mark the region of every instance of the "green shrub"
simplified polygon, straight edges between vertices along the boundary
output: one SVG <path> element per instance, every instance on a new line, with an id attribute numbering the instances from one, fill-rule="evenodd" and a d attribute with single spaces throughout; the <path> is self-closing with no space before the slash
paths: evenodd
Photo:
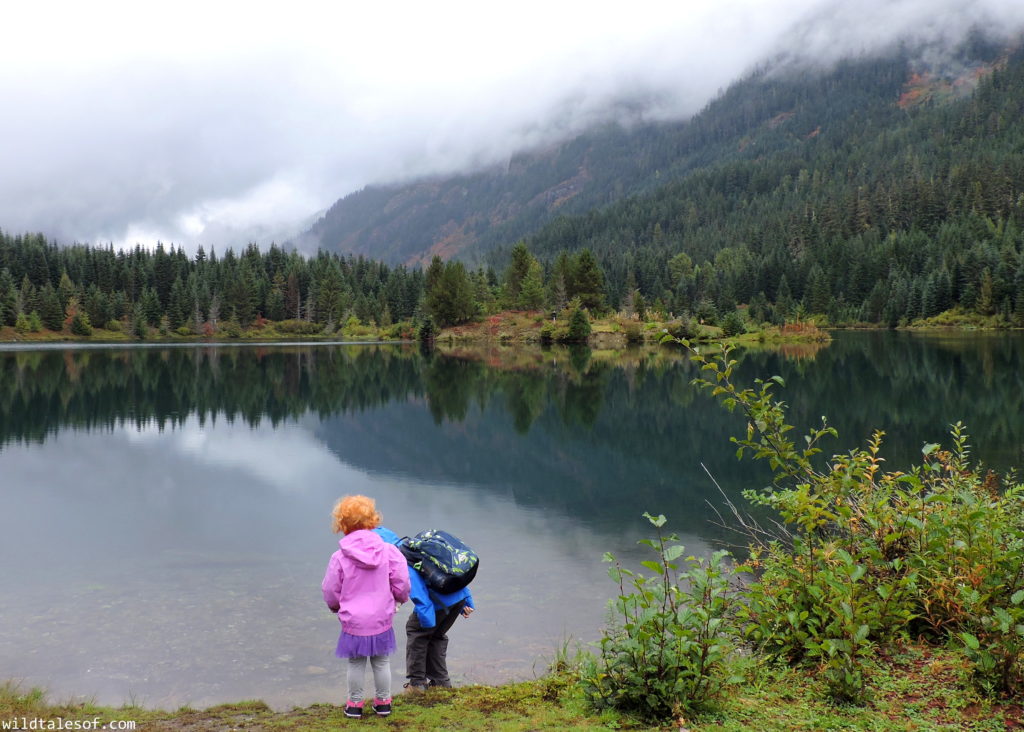
<path id="1" fill-rule="evenodd" d="M 673 339 L 695 339 L 701 336 L 701 330 L 699 325 L 691 318 L 683 316 L 665 324 L 665 332 Z"/>
<path id="2" fill-rule="evenodd" d="M 274 326 L 277 331 L 284 334 L 295 335 L 310 335 L 319 333 L 322 329 L 321 325 L 315 322 L 297 319 L 290 319 L 277 322 Z"/>
<path id="3" fill-rule="evenodd" d="M 30 315 L 23 313 L 18 313 L 14 328 L 20 333 L 24 334 L 30 332 L 37 332 L 42 329 L 42 324 L 34 310 L 32 314 L 36 316 L 35 323 Z"/>
<path id="4" fill-rule="evenodd" d="M 111 320 L 107 321 L 104 327 L 107 330 L 115 332 L 121 332 L 123 328 L 120 320 Z"/>
<path id="5" fill-rule="evenodd" d="M 546 345 L 550 344 L 554 341 L 556 328 L 554 323 L 547 321 L 542 326 L 540 330 L 540 342 Z"/>
<path id="6" fill-rule="evenodd" d="M 720 326 L 724 337 L 733 337 L 744 334 L 746 330 L 745 322 L 740 312 L 736 310 L 732 310 L 722 318 Z"/>
<path id="7" fill-rule="evenodd" d="M 589 317 L 585 309 L 577 307 L 572 312 L 569 318 L 568 330 L 565 336 L 564 341 L 572 343 L 585 343 L 588 339 L 591 332 L 591 326 Z"/>
<path id="8" fill-rule="evenodd" d="M 417 338 L 420 343 L 428 345 L 433 344 L 438 332 L 437 328 L 432 317 L 428 315 L 421 323 L 417 332 Z"/>
<path id="9" fill-rule="evenodd" d="M 640 323 L 635 321 L 627 321 L 623 326 L 623 331 L 624 331 L 627 343 L 643 343 L 644 339 L 643 329 Z"/>
<path id="10" fill-rule="evenodd" d="M 89 320 L 88 315 L 84 312 L 79 311 L 75 313 L 71 320 L 70 327 L 71 334 L 82 336 L 91 336 L 94 331 Z"/>
<path id="11" fill-rule="evenodd" d="M 237 320 L 232 318 L 222 322 L 221 329 L 224 334 L 231 338 L 238 338 L 242 336 L 242 330 L 241 326 Z"/>
<path id="12" fill-rule="evenodd" d="M 732 349 L 711 360 L 694 351 L 694 358 L 709 377 L 696 380 L 732 410 L 740 407 L 748 424 L 745 437 L 733 438 L 739 454 L 768 460 L 777 478 L 773 488 L 743 492 L 749 501 L 773 509 L 781 519 L 780 529 L 767 536 L 761 528 L 750 529 L 754 544 L 746 567 L 757 573 L 739 613 L 744 635 L 761 651 L 796 663 L 808 661 L 822 670 L 831 696 L 842 701 L 862 701 L 867 693 L 866 663 L 874 645 L 901 636 L 926 637 L 942 643 L 953 639 L 963 644 L 981 688 L 1012 694 L 1021 689 L 1024 630 L 1024 489 L 1010 477 L 1004 486 L 995 474 L 970 467 L 967 436 L 959 423 L 952 426 L 953 450 L 925 445 L 922 464 L 906 472 L 882 472 L 882 432 L 876 432 L 866 448 L 832 456 L 824 470 L 813 461 L 820 439 L 837 434 L 825 423 L 809 432 L 800 448 L 790 439 L 783 404 L 775 400 L 771 391 L 782 379 L 757 380 L 757 389 L 740 389 L 732 383 Z"/>
<path id="13" fill-rule="evenodd" d="M 194 334 L 191 328 L 187 326 L 179 326 L 175 331 L 176 334 L 183 337 L 188 337 Z"/>
<path id="14" fill-rule="evenodd" d="M 658 539 L 641 541 L 655 551 L 658 561 L 642 561 L 642 566 L 654 573 L 649 577 L 625 568 L 609 553 L 604 561 L 615 562 L 609 573 L 619 584 L 619 596 L 611 602 L 612 620 L 600 641 L 600 654 L 585 659 L 580 670 L 581 684 L 591 704 L 597 708 L 612 708 L 650 720 L 664 720 L 707 708 L 719 697 L 729 681 L 729 657 L 734 645 L 729 620 L 737 599 L 729 589 L 729 575 L 724 566 L 727 552 L 717 552 L 709 559 L 683 558 L 685 550 L 675 535 L 665 536 L 660 532 L 666 517 L 643 514 L 658 529 Z"/>

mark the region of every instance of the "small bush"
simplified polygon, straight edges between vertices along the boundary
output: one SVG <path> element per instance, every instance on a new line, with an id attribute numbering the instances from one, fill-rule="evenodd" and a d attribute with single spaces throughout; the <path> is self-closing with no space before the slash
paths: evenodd
<path id="1" fill-rule="evenodd" d="M 184 337 L 188 337 L 194 334 L 191 328 L 187 326 L 181 326 L 176 329 L 175 333 L 180 336 Z"/>
<path id="2" fill-rule="evenodd" d="M 644 339 L 643 329 L 640 323 L 635 321 L 629 321 L 624 323 L 623 328 L 627 343 L 635 344 L 638 343 L 643 343 Z"/>
<path id="3" fill-rule="evenodd" d="M 746 333 L 746 326 L 742 315 L 736 310 L 732 310 L 722 318 L 720 326 L 724 337 L 734 337 Z"/>
<path id="4" fill-rule="evenodd" d="M 568 331 L 565 336 L 564 341 L 572 343 L 585 343 L 589 338 L 591 331 L 591 326 L 589 317 L 585 309 L 577 307 L 572 312 L 569 319 Z"/>
<path id="5" fill-rule="evenodd" d="M 121 332 L 123 328 L 121 321 L 112 319 L 108 321 L 104 326 L 105 329 L 110 331 L 117 332 Z"/>
<path id="6" fill-rule="evenodd" d="M 432 317 L 426 316 L 420 325 L 417 332 L 417 339 L 421 344 L 432 345 L 437 337 L 438 330 Z"/>
<path id="7" fill-rule="evenodd" d="M 15 329 L 20 333 L 24 334 L 30 332 L 37 332 L 42 330 L 42 325 L 37 313 L 33 312 L 30 316 L 23 313 L 18 313 L 15 324 Z M 31 318 L 34 314 L 35 318 Z"/>
<path id="8" fill-rule="evenodd" d="M 230 338 L 238 338 L 242 336 L 242 329 L 238 321 L 232 318 L 222 323 L 222 332 Z"/>
<path id="9" fill-rule="evenodd" d="M 691 318 L 683 316 L 665 324 L 665 330 L 669 336 L 675 339 L 693 340 L 701 336 L 701 327 Z"/>
<path id="10" fill-rule="evenodd" d="M 658 560 L 641 563 L 654 574 L 648 577 L 625 568 L 609 553 L 604 560 L 615 563 L 609 573 L 619 584 L 619 597 L 611 602 L 613 619 L 600 641 L 600 654 L 583 662 L 580 681 L 591 704 L 598 708 L 610 707 L 651 720 L 663 720 L 705 709 L 717 699 L 730 681 L 728 660 L 733 647 L 730 619 L 736 600 L 728 585 L 729 574 L 724 567 L 727 552 L 715 552 L 709 559 L 683 558 L 685 550 L 675 535 L 665 536 L 660 532 L 666 517 L 644 515 L 658 531 L 658 539 L 641 541 L 655 551 Z"/>
<path id="11" fill-rule="evenodd" d="M 297 319 L 290 319 L 277 322 L 274 327 L 280 333 L 292 335 L 310 335 L 319 333 L 322 329 L 321 325 L 317 323 L 309 321 Z"/>
<path id="12" fill-rule="evenodd" d="M 554 323 L 547 321 L 542 326 L 540 330 L 540 341 L 542 344 L 549 345 L 554 341 L 556 328 Z"/>
<path id="13" fill-rule="evenodd" d="M 79 311 L 72 316 L 70 324 L 70 330 L 72 334 L 83 336 L 91 336 L 93 332 L 92 326 L 86 313 Z"/>

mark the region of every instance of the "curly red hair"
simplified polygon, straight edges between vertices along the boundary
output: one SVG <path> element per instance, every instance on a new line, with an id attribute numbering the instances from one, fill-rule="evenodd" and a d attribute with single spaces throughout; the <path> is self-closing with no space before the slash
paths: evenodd
<path id="1" fill-rule="evenodd" d="M 364 529 L 373 529 L 379 526 L 382 520 L 381 514 L 377 511 L 374 500 L 362 495 L 350 495 L 339 499 L 333 508 L 333 531 L 337 533 L 342 532 L 347 535 L 353 531 Z"/>

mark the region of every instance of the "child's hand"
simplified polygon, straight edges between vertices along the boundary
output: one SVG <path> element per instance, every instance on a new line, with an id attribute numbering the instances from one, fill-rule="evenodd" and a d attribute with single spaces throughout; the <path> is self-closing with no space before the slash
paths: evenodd
<path id="1" fill-rule="evenodd" d="M 461 613 L 463 617 L 468 619 L 470 615 L 474 612 L 474 608 L 467 605 L 462 608 Z"/>

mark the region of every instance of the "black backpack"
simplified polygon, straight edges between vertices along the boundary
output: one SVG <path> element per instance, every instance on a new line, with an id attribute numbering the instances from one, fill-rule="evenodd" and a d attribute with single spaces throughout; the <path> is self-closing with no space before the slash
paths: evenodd
<path id="1" fill-rule="evenodd" d="M 475 576 L 479 565 L 479 558 L 471 548 L 459 539 L 447 532 L 439 530 L 427 530 L 419 533 L 412 537 L 404 537 L 398 545 L 410 566 L 420 572 L 429 588 L 442 594 L 448 594 L 459 590 L 467 586 Z"/>

